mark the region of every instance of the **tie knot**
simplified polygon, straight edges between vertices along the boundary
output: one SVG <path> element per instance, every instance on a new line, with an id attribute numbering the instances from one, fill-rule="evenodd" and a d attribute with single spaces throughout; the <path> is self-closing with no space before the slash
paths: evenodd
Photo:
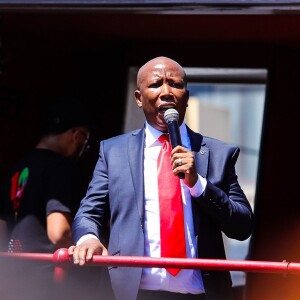
<path id="1" fill-rule="evenodd" d="M 164 141 L 169 141 L 169 135 L 167 134 L 163 134 L 157 139 L 162 143 L 166 142 Z"/>

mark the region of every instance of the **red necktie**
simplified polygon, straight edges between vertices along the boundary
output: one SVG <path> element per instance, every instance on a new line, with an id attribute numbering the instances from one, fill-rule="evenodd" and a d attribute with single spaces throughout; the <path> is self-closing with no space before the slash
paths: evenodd
<path id="1" fill-rule="evenodd" d="M 180 182 L 179 178 L 173 174 L 172 167 L 170 162 L 171 144 L 170 146 L 169 136 L 164 134 L 159 137 L 159 141 L 163 143 L 161 150 L 158 157 L 157 172 L 158 170 L 158 188 L 160 212 L 160 224 L 161 246 L 161 257 L 165 257 L 182 258 L 186 257 L 186 251 L 184 227 L 184 218 Z M 170 268 L 166 270 L 174 276 L 176 276 L 180 269 Z"/>

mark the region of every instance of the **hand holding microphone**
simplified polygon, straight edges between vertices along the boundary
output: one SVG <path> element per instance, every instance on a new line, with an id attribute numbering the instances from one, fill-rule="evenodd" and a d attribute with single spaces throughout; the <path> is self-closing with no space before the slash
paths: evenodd
<path id="1" fill-rule="evenodd" d="M 182 143 L 179 128 L 178 123 L 179 115 L 178 111 L 172 108 L 168 109 L 167 109 L 164 114 L 164 118 L 168 126 L 168 130 L 170 138 L 170 143 L 171 141 L 172 148 L 175 148 L 177 146 L 182 146 Z M 184 179 L 185 178 L 185 174 L 183 173 L 179 173 L 178 176 L 180 179 Z"/>

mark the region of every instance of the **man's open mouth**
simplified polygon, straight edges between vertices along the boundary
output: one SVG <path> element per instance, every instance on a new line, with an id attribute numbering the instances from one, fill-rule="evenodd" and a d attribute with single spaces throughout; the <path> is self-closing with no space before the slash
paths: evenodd
<path id="1" fill-rule="evenodd" d="M 171 108 L 175 109 L 174 108 L 176 107 L 169 105 L 171 106 L 163 106 L 159 107 L 158 112 L 160 114 L 164 114 L 166 111 L 167 110 Z"/>

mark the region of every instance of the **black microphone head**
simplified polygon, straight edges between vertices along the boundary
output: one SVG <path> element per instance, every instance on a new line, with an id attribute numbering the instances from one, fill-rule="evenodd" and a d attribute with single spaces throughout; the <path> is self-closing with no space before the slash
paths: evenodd
<path id="1" fill-rule="evenodd" d="M 178 111 L 172 108 L 168 109 L 167 109 L 164 114 L 164 118 L 167 124 L 170 122 L 174 121 L 178 121 L 179 117 L 179 115 Z"/>

